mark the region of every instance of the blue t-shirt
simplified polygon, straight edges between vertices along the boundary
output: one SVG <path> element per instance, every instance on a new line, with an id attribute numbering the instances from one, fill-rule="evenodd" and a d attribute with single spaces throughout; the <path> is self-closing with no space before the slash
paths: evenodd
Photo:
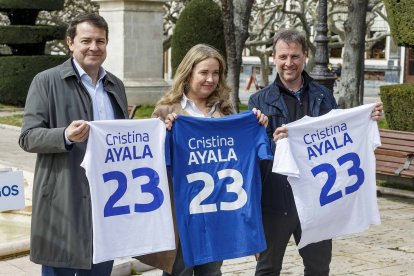
<path id="1" fill-rule="evenodd" d="M 184 259 L 186 266 L 193 266 L 215 261 L 245 256 L 263 251 L 266 247 L 262 223 L 260 199 L 261 199 L 261 181 L 259 165 L 259 161 L 263 159 L 273 160 L 269 146 L 269 142 L 263 126 L 259 124 L 255 115 L 250 110 L 242 113 L 221 118 L 200 118 L 185 116 L 180 116 L 174 123 L 171 137 L 172 141 L 172 168 L 174 199 L 179 233 Z"/>

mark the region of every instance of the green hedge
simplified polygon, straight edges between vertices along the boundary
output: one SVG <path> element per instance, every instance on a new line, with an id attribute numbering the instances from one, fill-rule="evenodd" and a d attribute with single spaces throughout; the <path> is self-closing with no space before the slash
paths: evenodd
<path id="1" fill-rule="evenodd" d="M 384 0 L 385 7 L 387 12 L 388 23 L 390 27 L 392 36 L 395 42 L 400 46 L 414 46 L 414 31 L 413 33 L 414 25 L 414 5 L 413 0 Z"/>
<path id="2" fill-rule="evenodd" d="M 25 25 L 11 25 L 7 26 L 0 26 L 0 44 L 27 44 L 40 43 L 45 42 L 50 40 L 63 39 L 65 38 L 66 26 L 55 26 L 37 25 L 33 26 Z"/>
<path id="3" fill-rule="evenodd" d="M 0 56 L 0 103 L 13 105 L 24 106 L 29 86 L 32 80 L 36 74 L 42 71 L 55 66 L 65 61 L 69 56 Z"/>
<path id="4" fill-rule="evenodd" d="M 63 9 L 64 4 L 64 0 L 0 0 L 0 11 L 5 10 L 27 9 L 42 10 L 48 10 L 50 11 L 55 10 L 59 10 Z"/>
<path id="5" fill-rule="evenodd" d="M 209 44 L 219 50 L 226 59 L 226 52 L 221 9 L 222 8 L 212 0 L 192 0 L 183 11 L 177 21 L 172 38 L 171 47 L 172 52 L 171 56 L 172 74 L 175 74 L 176 69 L 189 49 L 195 45 L 201 43 Z"/>
<path id="6" fill-rule="evenodd" d="M 380 86 L 380 96 L 382 101 L 384 105 L 384 111 L 386 120 L 388 125 L 390 129 L 405 131 L 410 131 L 414 132 L 414 84 L 400 84 L 396 85 Z"/>

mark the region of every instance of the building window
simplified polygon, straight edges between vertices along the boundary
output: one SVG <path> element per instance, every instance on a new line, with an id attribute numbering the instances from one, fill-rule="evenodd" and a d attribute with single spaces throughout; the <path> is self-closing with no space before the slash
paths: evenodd
<path id="1" fill-rule="evenodd" d="M 370 50 L 366 51 L 367 57 L 367 58 L 372 59 L 385 59 L 385 45 L 386 39 L 384 38 L 376 42 Z"/>
<path id="2" fill-rule="evenodd" d="M 333 58 L 341 58 L 342 56 L 342 48 L 330 48 L 330 57 Z"/>
<path id="3" fill-rule="evenodd" d="M 385 77 L 385 72 L 383 71 L 365 71 L 364 74 L 364 79 L 367 80 L 375 80 L 384 81 Z"/>

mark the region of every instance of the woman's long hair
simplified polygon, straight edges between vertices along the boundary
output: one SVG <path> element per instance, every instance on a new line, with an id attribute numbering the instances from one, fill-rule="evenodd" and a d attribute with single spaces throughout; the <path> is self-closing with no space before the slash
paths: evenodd
<path id="1" fill-rule="evenodd" d="M 226 115 L 234 113 L 234 109 L 230 101 L 230 95 L 231 91 L 227 83 L 225 74 L 226 72 L 226 65 L 223 57 L 214 47 L 204 44 L 197 44 L 189 50 L 179 65 L 174 76 L 172 86 L 162 98 L 157 103 L 157 105 L 170 105 L 180 102 L 184 94 L 188 93 L 189 85 L 189 81 L 193 70 L 196 65 L 202 61 L 209 58 L 215 58 L 219 63 L 219 81 L 216 88 L 208 98 L 207 101 L 207 106 L 211 107 L 218 101 L 218 107 L 221 112 Z"/>

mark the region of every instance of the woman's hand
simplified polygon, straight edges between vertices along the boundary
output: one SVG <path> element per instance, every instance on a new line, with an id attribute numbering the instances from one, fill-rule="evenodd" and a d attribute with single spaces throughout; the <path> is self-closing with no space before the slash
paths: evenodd
<path id="1" fill-rule="evenodd" d="M 381 117 L 383 110 L 383 103 L 381 102 L 377 102 L 375 105 L 375 106 L 371 114 L 371 119 L 375 121 L 379 121 L 381 118 Z"/>
<path id="2" fill-rule="evenodd" d="M 173 123 L 178 117 L 176 113 L 171 113 L 167 115 L 165 120 L 164 122 L 166 126 L 167 129 L 169 130 L 173 129 L 172 128 Z"/>
<path id="3" fill-rule="evenodd" d="M 259 109 L 253 108 L 252 110 L 253 112 L 256 116 L 259 123 L 260 124 L 264 126 L 265 127 L 267 127 L 268 123 L 268 117 L 262 113 Z"/>

